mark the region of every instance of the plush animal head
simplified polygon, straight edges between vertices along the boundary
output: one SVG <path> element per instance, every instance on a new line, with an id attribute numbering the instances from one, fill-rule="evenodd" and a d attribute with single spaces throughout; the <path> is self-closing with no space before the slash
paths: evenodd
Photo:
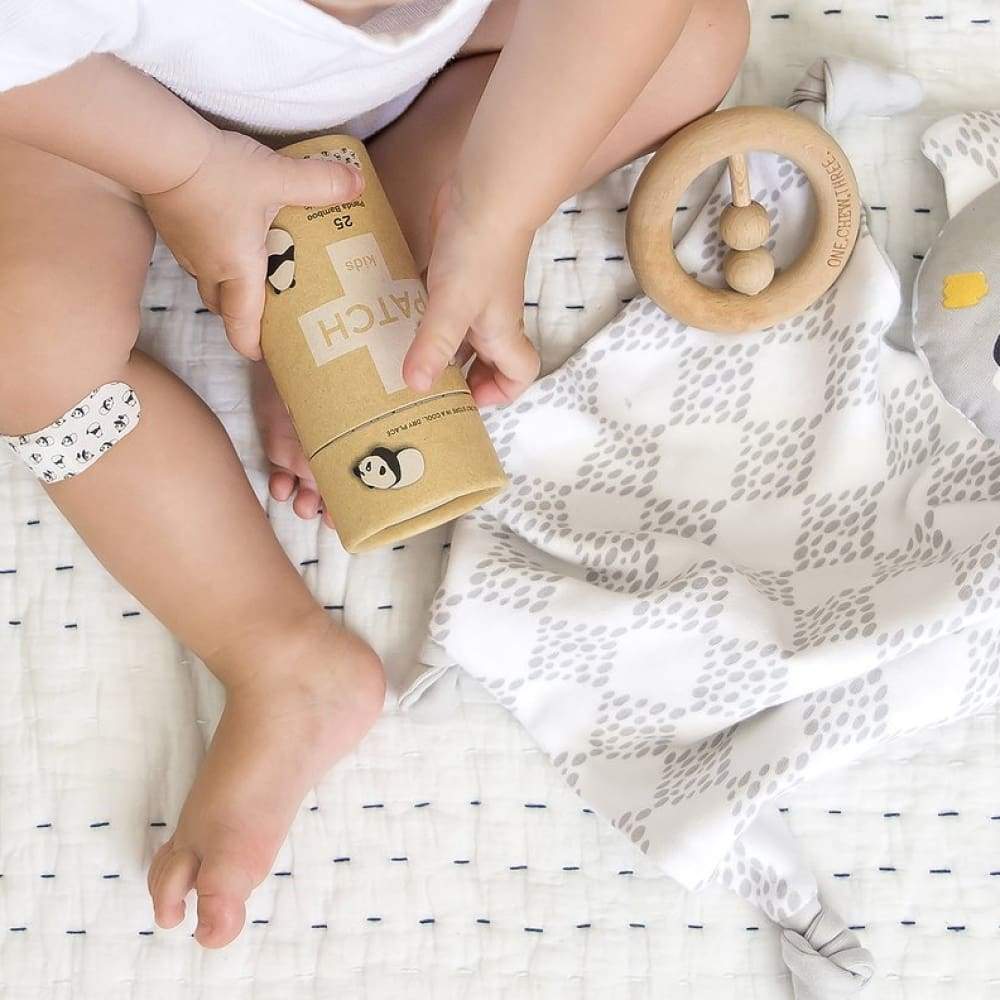
<path id="1" fill-rule="evenodd" d="M 995 236 L 1000 226 L 1000 184 L 986 190 L 948 222 L 924 258 L 915 287 L 913 343 L 925 360 L 945 399 L 989 438 L 1000 441 L 1000 250 Z"/>

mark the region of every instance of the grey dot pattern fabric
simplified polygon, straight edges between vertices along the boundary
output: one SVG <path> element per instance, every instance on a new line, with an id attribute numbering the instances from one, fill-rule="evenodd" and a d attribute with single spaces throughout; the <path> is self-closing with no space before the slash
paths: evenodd
<path id="1" fill-rule="evenodd" d="M 966 112 L 943 119 L 929 128 L 923 136 L 922 147 L 924 154 L 940 171 L 945 181 L 949 215 L 954 217 L 978 196 L 1000 181 L 1000 110 Z"/>
<path id="2" fill-rule="evenodd" d="M 899 282 L 865 226 L 837 284 L 805 312 L 771 329 L 734 337 L 684 327 L 643 297 L 633 299 L 612 322 L 513 406 L 492 412 L 486 420 L 512 481 L 507 493 L 456 526 L 448 569 L 434 611 L 430 636 L 522 720 L 575 791 L 664 869 L 690 887 L 719 879 L 779 918 L 815 896 L 815 880 L 789 874 L 797 862 L 753 846 L 759 825 L 782 793 L 901 734 L 975 711 L 997 693 L 995 624 L 1000 605 L 1000 452 L 947 404 L 918 358 L 882 343 L 900 302 Z M 750 172 L 771 214 L 775 259 L 784 267 L 797 255 L 811 224 L 811 201 L 796 168 L 771 155 L 751 154 Z M 683 266 L 710 282 L 718 273 L 717 218 L 728 197 L 724 180 L 677 247 Z"/>

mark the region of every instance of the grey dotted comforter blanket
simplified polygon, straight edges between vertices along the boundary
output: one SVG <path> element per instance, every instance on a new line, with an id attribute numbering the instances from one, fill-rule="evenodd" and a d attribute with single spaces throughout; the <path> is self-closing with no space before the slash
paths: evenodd
<path id="1" fill-rule="evenodd" d="M 526 725 L 573 788 L 670 874 L 690 887 L 718 877 L 777 916 L 796 907 L 787 898 L 801 868 L 768 826 L 781 793 L 904 733 L 966 715 L 997 698 L 1000 627 L 1000 452 L 947 406 L 914 355 L 890 348 L 883 338 L 900 305 L 899 280 L 866 226 L 837 284 L 808 311 L 774 328 L 736 337 L 685 328 L 644 298 L 635 298 L 618 317 L 516 404 L 490 413 L 489 427 L 512 481 L 507 493 L 457 525 L 446 575 L 432 613 L 431 637 Z M 914 102 L 914 82 L 858 64 L 831 60 L 813 69 L 792 100 L 831 130 L 849 113 L 889 113 Z M 812 202 L 799 169 L 769 154 L 755 154 L 749 163 L 756 197 L 773 216 L 771 242 L 779 267 L 796 256 L 808 235 Z M 703 281 L 720 282 L 719 212 L 730 199 L 723 179 L 677 247 L 683 264 Z"/>

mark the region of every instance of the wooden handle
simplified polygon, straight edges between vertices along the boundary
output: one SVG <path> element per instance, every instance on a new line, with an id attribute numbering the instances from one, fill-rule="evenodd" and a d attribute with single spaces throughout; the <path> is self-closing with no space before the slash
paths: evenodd
<path id="1" fill-rule="evenodd" d="M 741 153 L 728 156 L 728 164 L 732 193 L 732 203 L 738 207 L 746 207 L 750 205 L 752 200 L 747 162 L 745 156 Z"/>

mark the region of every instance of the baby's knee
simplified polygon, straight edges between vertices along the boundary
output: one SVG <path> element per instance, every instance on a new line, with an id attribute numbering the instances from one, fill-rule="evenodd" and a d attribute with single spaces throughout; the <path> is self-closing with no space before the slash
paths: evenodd
<path id="1" fill-rule="evenodd" d="M 33 475 L 45 484 L 57 484 L 85 471 L 139 424 L 140 408 L 139 395 L 128 380 L 129 355 L 108 350 L 82 358 L 74 352 L 72 339 L 36 339 L 27 328 L 21 337 L 0 336 L 0 436 Z M 0 325 L 8 330 L 15 311 L 0 308 Z"/>
<path id="2" fill-rule="evenodd" d="M 738 75 L 746 56 L 749 47 L 751 26 L 749 5 L 745 0 L 724 0 L 723 5 L 726 15 L 725 21 L 721 28 L 723 49 L 728 74 L 725 80 L 725 90 L 728 90 Z"/>
<path id="3" fill-rule="evenodd" d="M 102 313 L 92 314 L 84 304 L 76 317 L 66 307 L 73 302 L 14 268 L 0 278 L 0 437 L 40 482 L 52 485 L 81 474 L 138 425 L 140 408 L 138 395 L 128 381 L 129 358 L 138 327 L 137 321 Z"/>
<path id="4" fill-rule="evenodd" d="M 703 83 L 705 107 L 706 112 L 715 107 L 727 93 L 738 75 L 748 49 L 750 34 L 750 18 L 747 0 L 697 0 L 691 16 L 691 27 L 697 32 L 699 45 L 703 47 L 705 72 Z"/>
<path id="5" fill-rule="evenodd" d="M 60 280 L 59 269 L 44 261 L 0 261 L 0 434 L 18 434 L 39 429 L 67 412 L 97 387 L 123 378 L 139 329 L 138 301 L 113 302 L 101 289 L 87 290 L 87 263 L 80 261 L 81 274 Z M 100 282 L 107 282 L 107 276 L 97 276 Z"/>

